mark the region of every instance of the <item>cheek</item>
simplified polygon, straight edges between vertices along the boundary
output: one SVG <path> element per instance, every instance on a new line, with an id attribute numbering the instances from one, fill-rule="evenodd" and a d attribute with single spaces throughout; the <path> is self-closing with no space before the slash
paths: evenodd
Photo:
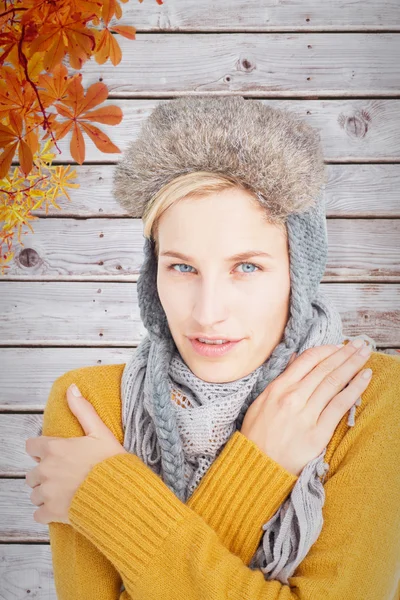
<path id="1" fill-rule="evenodd" d="M 183 319 L 186 312 L 187 312 L 189 304 L 188 297 L 188 287 L 182 286 L 177 286 L 173 284 L 168 280 L 168 276 L 164 276 L 163 274 L 159 274 L 157 278 L 157 288 L 160 301 L 168 320 L 171 324 Z"/>
<path id="2" fill-rule="evenodd" d="M 264 281 L 262 286 L 248 298 L 247 310 L 246 311 L 251 319 L 266 323 L 273 323 L 277 318 L 279 322 L 287 315 L 290 301 L 290 278 L 289 274 L 283 273 L 272 276 Z"/>

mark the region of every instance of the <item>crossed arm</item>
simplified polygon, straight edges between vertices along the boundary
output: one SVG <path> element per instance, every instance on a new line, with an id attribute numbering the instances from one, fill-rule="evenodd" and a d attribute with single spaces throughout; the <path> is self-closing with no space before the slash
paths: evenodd
<path id="1" fill-rule="evenodd" d="M 400 456 L 399 416 L 390 403 L 376 402 L 374 406 L 367 406 L 356 426 L 347 432 L 332 461 L 325 485 L 324 526 L 319 537 L 286 585 L 265 579 L 262 573 L 247 566 L 262 537 L 262 524 L 269 520 L 290 492 L 297 478 L 276 463 L 238 432 L 233 435 L 186 504 L 180 502 L 164 483 L 137 457 L 131 454 L 117 455 L 94 466 L 74 497 L 69 514 L 72 526 L 54 522 L 49 525 L 56 588 L 59 599 L 133 600 L 214 598 L 282 600 L 286 599 L 373 600 L 394 600 L 400 576 L 400 518 L 399 514 L 400 478 L 398 463 Z M 67 374 L 54 383 L 45 412 L 43 435 L 70 436 L 83 434 L 63 401 L 63 394 L 72 380 Z M 122 581 L 127 589 L 119 595 Z"/>

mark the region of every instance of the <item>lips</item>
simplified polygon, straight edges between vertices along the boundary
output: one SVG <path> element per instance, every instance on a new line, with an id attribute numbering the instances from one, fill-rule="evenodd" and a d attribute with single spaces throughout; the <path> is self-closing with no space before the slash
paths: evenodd
<path id="1" fill-rule="evenodd" d="M 224 355 L 230 351 L 239 344 L 241 340 L 235 341 L 229 341 L 225 343 L 221 344 L 208 344 L 200 341 L 196 338 L 189 338 L 192 346 L 196 353 L 202 356 L 209 357 L 218 357 Z M 218 339 L 224 339 L 223 337 Z"/>
<path id="2" fill-rule="evenodd" d="M 210 336 L 206 335 L 203 335 L 199 333 L 200 334 L 195 334 L 189 337 L 190 340 L 197 339 L 197 340 L 202 339 L 204 339 L 208 341 L 225 340 L 228 342 L 237 342 L 241 340 L 241 338 L 230 338 L 229 336 L 225 336 L 221 334 L 219 335 Z"/>

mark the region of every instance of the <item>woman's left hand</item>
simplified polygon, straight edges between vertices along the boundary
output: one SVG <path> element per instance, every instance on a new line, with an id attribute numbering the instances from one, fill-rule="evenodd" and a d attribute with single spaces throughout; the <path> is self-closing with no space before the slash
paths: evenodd
<path id="1" fill-rule="evenodd" d="M 80 423 L 86 436 L 67 438 L 44 436 L 27 439 L 25 447 L 27 453 L 40 463 L 26 474 L 26 482 L 33 490 L 30 496 L 32 503 L 40 507 L 33 515 L 34 520 L 43 524 L 54 522 L 70 524 L 68 513 L 73 496 L 92 468 L 98 463 L 117 454 L 128 453 L 101 419 L 92 404 L 80 395 L 76 397 L 72 392 L 73 385 L 67 389 L 67 399 L 69 407 Z"/>

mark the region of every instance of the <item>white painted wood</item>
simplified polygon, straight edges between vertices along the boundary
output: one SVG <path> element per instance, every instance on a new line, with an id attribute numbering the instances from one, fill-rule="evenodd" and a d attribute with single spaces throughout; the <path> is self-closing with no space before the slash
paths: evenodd
<path id="1" fill-rule="evenodd" d="M 0 384 L 1 388 L 0 399 L 0 414 L 36 413 L 44 409 L 52 385 L 55 380 L 66 372 L 83 367 L 117 364 L 125 364 L 135 351 L 137 347 L 127 348 L 78 348 L 62 347 L 36 348 L 12 347 L 8 348 L 0 348 Z M 0 447 L 3 452 L 4 437 L 0 429 Z"/>
<path id="2" fill-rule="evenodd" d="M 125 218 L 118 219 L 94 218 L 84 220 L 64 219 L 41 219 L 35 223 L 34 233 L 28 231 L 23 240 L 24 245 L 15 254 L 3 282 L 8 279 L 53 280 L 64 280 L 77 279 L 127 282 L 137 280 L 143 259 L 143 225 L 141 219 Z M 329 251 L 327 265 L 323 281 L 400 281 L 400 219 L 327 219 Z M 86 319 L 86 314 L 81 314 L 81 319 Z"/>
<path id="3" fill-rule="evenodd" d="M 326 164 L 327 182 L 325 189 L 326 211 L 327 217 L 400 217 L 400 164 Z M 113 196 L 112 183 L 115 165 L 87 165 L 74 165 L 77 175 L 76 181 L 81 187 L 69 190 L 70 202 L 66 196 L 56 199 L 61 211 L 50 205 L 48 211 L 50 217 L 117 217 L 129 216 Z M 33 216 L 46 217 L 45 205 L 41 208 L 33 211 Z M 37 223 L 32 223 L 34 231 Z M 400 120 L 400 102 L 398 115 Z"/>
<path id="4" fill-rule="evenodd" d="M 344 98 L 320 100 L 316 99 L 282 99 L 259 98 L 264 104 L 290 111 L 317 129 L 320 135 L 325 159 L 329 161 L 342 162 L 354 161 L 361 162 L 380 161 L 391 162 L 398 161 L 400 157 L 400 100 L 388 98 L 358 99 Z M 114 98 L 106 101 L 101 106 L 114 105 L 121 107 L 123 115 L 121 123 L 116 126 L 96 124 L 123 152 L 131 141 L 135 140 L 142 124 L 156 105 L 168 99 L 126 99 Z M 122 154 L 100 152 L 84 133 L 86 151 L 85 162 L 117 163 Z M 54 163 L 70 163 L 76 166 L 69 153 L 71 132 L 57 142 L 61 152 L 60 156 L 57 151 Z M 108 76 L 103 80 L 110 87 L 112 80 Z M 86 80 L 87 76 L 85 70 L 85 86 L 90 85 Z M 289 95 L 295 96 L 294 89 Z M 396 76 L 400 82 L 400 72 Z M 282 95 L 274 91 L 274 96 Z M 397 87 L 400 95 L 400 83 Z M 223 95 L 231 93 L 227 90 Z"/>
<path id="5" fill-rule="evenodd" d="M 30 500 L 30 496 L 32 492 L 32 488 L 26 483 L 25 478 L 19 479 L 9 479 L 0 479 L 0 543 L 5 542 L 16 542 L 33 541 L 38 542 L 49 541 L 48 530 L 48 526 L 37 522 L 33 519 L 33 514 L 37 508 Z"/>
<path id="6" fill-rule="evenodd" d="M 49 544 L 0 544 L 0 600 L 57 600 L 56 592 L 54 587 L 51 549 Z"/>
<path id="7" fill-rule="evenodd" d="M 116 70 L 110 61 L 99 66 L 96 61 L 86 61 L 84 82 L 86 86 L 103 79 L 114 97 L 152 96 L 163 97 L 179 94 L 236 93 L 255 97 L 366 96 L 397 96 L 399 90 L 400 64 L 397 58 L 400 48 L 400 38 L 394 33 L 341 33 L 259 33 L 250 35 L 246 33 L 193 33 L 185 35 L 178 33 L 137 33 L 135 41 L 118 36 L 118 42 L 122 51 L 122 59 Z"/>
<path id="8" fill-rule="evenodd" d="M 52 347 L 51 342 L 49 347 L 0 347 L 0 411 L 41 411 L 44 407 L 53 382 L 65 372 L 85 366 L 97 366 L 109 364 L 125 364 L 135 351 L 135 347 L 69 347 Z"/>
<path id="9" fill-rule="evenodd" d="M 0 458 L 0 477 L 24 477 L 27 471 L 35 467 L 37 463 L 34 460 L 25 450 L 25 443 L 27 438 L 36 437 L 42 435 L 42 426 L 43 418 L 42 414 L 0 414 L 0 445 L 1 449 Z"/>
<path id="10" fill-rule="evenodd" d="M 141 3 L 131 2 L 122 5 L 123 17 L 117 22 L 121 24 L 134 25 L 138 31 L 163 31 L 167 32 L 180 31 L 249 31 L 291 31 L 296 30 L 309 32 L 318 30 L 329 31 L 341 30 L 378 31 L 385 28 L 397 32 L 400 28 L 400 7 L 398 3 L 387 0 L 378 3 L 374 0 L 348 2 L 341 0 L 331 0 L 327 3 L 316 0 L 308 0 L 306 4 L 301 0 L 292 0 L 288 2 L 265 2 L 261 3 L 257 0 L 231 0 L 217 5 L 214 0 L 204 0 L 200 2 L 193 0 L 186 0 L 184 4 L 177 0 L 166 0 L 161 6 L 154 2 Z"/>

